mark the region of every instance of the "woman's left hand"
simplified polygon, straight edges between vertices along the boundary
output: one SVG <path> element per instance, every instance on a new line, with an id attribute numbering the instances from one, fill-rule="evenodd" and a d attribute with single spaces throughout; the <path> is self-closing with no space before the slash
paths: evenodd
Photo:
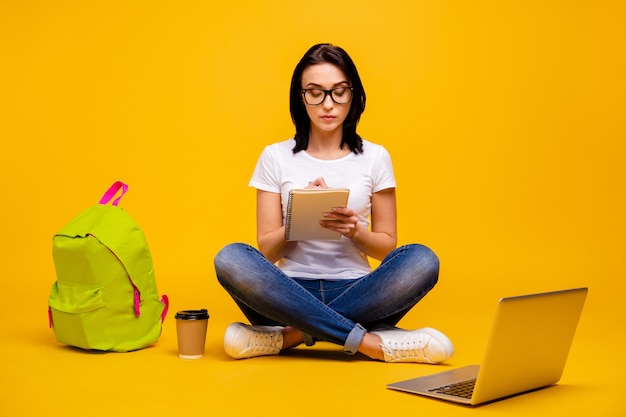
<path id="1" fill-rule="evenodd" d="M 331 212 L 323 212 L 324 220 L 320 220 L 320 224 L 327 229 L 334 230 L 340 233 L 344 236 L 352 239 L 358 231 L 358 222 L 357 213 L 352 209 L 345 207 L 334 207 Z"/>

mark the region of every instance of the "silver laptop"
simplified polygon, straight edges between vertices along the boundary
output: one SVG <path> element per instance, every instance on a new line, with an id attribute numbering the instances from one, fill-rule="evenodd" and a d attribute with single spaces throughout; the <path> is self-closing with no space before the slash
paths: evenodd
<path id="1" fill-rule="evenodd" d="M 503 298 L 499 301 L 481 365 L 472 365 L 436 374 L 393 383 L 386 386 L 391 389 L 432 397 L 464 404 L 475 405 L 500 399 L 555 384 L 561 377 L 588 290 L 587 287 L 567 290 L 514 297 Z"/>

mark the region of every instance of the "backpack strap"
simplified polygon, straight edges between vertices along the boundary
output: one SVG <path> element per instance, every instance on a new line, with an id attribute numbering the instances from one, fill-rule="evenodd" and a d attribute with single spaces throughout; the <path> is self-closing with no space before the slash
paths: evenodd
<path id="1" fill-rule="evenodd" d="M 164 294 L 161 298 L 161 302 L 164 304 L 164 308 L 163 311 L 161 315 L 162 323 L 163 323 L 166 317 L 169 307 L 169 301 L 168 296 Z"/>
<path id="2" fill-rule="evenodd" d="M 120 200 L 127 191 L 128 189 L 128 185 L 119 181 L 117 181 L 106 191 L 99 203 L 102 204 L 107 204 L 121 189 L 121 194 L 118 198 L 113 201 L 112 205 L 117 206 Z"/>
<path id="3" fill-rule="evenodd" d="M 135 285 L 131 279 L 131 285 L 133 286 L 134 298 L 134 310 L 136 317 L 140 317 L 140 293 L 138 289 Z M 164 294 L 161 298 L 161 303 L 165 306 L 161 314 L 161 323 L 163 323 L 166 317 L 169 307 L 169 300 L 168 296 Z M 52 329 L 52 318 L 50 308 L 49 309 L 49 316 L 50 326 Z"/>
<path id="4" fill-rule="evenodd" d="M 130 281 L 133 288 L 134 309 L 134 310 L 136 317 L 140 317 L 140 292 L 131 279 Z"/>

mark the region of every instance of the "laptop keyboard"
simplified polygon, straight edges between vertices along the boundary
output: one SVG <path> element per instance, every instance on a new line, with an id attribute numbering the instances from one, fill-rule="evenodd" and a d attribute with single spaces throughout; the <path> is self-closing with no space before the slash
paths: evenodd
<path id="1" fill-rule="evenodd" d="M 471 380 L 465 381 L 435 388 L 428 390 L 431 392 L 460 397 L 468 399 L 471 399 L 475 384 L 476 378 Z"/>

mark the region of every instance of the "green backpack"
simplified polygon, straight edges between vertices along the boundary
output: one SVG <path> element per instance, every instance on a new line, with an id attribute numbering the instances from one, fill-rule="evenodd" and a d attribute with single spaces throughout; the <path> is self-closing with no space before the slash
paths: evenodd
<path id="1" fill-rule="evenodd" d="M 99 204 L 85 210 L 71 221 L 54 236 L 52 254 L 55 266 L 57 281 L 53 284 L 49 300 L 49 321 L 58 342 L 86 349 L 125 352 L 143 348 L 155 342 L 161 334 L 162 326 L 169 304 L 167 296 L 159 298 L 156 285 L 151 255 L 146 239 L 142 231 L 127 213 L 116 205 L 128 189 L 127 185 L 118 181 L 112 185 L 102 198 Z M 121 190 L 121 195 L 110 205 L 106 204 Z"/>

